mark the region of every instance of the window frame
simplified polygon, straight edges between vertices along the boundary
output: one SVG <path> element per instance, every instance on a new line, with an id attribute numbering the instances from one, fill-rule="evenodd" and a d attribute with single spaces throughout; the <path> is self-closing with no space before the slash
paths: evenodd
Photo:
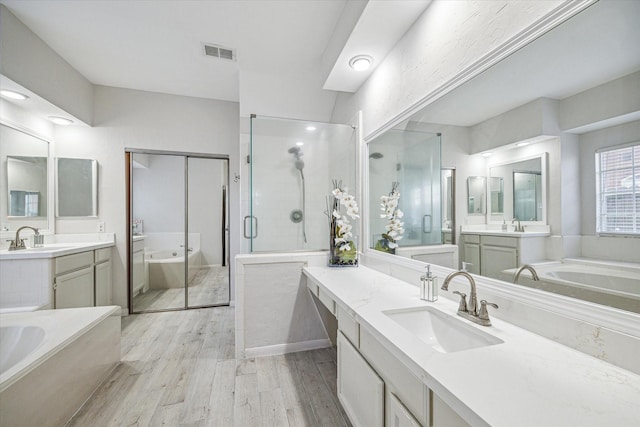
<path id="1" fill-rule="evenodd" d="M 596 209 L 595 215 L 596 223 L 596 234 L 602 236 L 619 236 L 640 237 L 640 180 L 636 179 L 640 174 L 640 161 L 636 163 L 635 159 L 640 151 L 640 141 L 639 141 L 597 149 L 595 153 L 595 187 Z M 605 173 L 628 169 L 630 167 L 610 167 L 606 169 L 602 169 L 602 165 L 601 154 L 628 149 L 631 148 L 631 184 L 630 189 L 632 209 L 630 215 L 632 223 L 632 231 L 618 231 L 607 229 L 606 218 L 610 214 L 602 206 L 607 196 L 629 195 L 629 192 L 619 192 L 603 191 L 604 185 L 602 177 Z"/>

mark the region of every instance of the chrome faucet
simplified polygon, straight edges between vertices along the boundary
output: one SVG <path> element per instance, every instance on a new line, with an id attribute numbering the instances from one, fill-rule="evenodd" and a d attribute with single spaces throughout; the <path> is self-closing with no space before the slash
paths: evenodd
<path id="1" fill-rule="evenodd" d="M 21 230 L 25 229 L 30 229 L 34 231 L 34 245 L 41 245 L 43 242 L 43 236 L 39 234 L 39 229 L 29 226 L 23 226 L 18 228 L 16 232 L 15 240 L 11 240 L 10 243 L 9 251 L 22 250 L 27 249 L 23 239 L 21 239 L 19 235 Z"/>
<path id="2" fill-rule="evenodd" d="M 513 218 L 512 220 L 512 224 L 514 227 L 514 232 L 524 232 L 524 226 L 522 226 L 520 220 L 516 218 Z M 516 220 L 517 221 L 517 225 L 514 225 L 515 224 Z"/>
<path id="3" fill-rule="evenodd" d="M 481 306 L 478 312 L 477 293 L 475 281 L 469 273 L 465 271 L 455 271 L 446 277 L 441 288 L 441 289 L 448 292 L 448 286 L 452 279 L 458 276 L 463 276 L 468 279 L 471 289 L 468 305 L 466 299 L 466 294 L 456 291 L 453 293 L 460 295 L 460 302 L 457 313 L 460 316 L 472 321 L 473 322 L 485 326 L 491 326 L 491 324 L 487 309 L 487 304 L 497 309 L 499 305 L 482 300 L 480 302 Z"/>
<path id="4" fill-rule="evenodd" d="M 522 271 L 526 269 L 531 272 L 533 281 L 538 281 L 540 280 L 538 275 L 536 271 L 533 266 L 527 264 L 523 264 L 517 271 L 514 278 L 513 283 L 517 283 L 517 281 Z"/>

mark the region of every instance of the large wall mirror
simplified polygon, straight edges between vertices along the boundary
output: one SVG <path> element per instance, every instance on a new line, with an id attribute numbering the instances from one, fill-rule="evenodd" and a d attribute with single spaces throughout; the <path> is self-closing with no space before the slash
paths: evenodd
<path id="1" fill-rule="evenodd" d="M 418 130 L 441 134 L 443 165 L 455 165 L 459 183 L 455 218 L 457 223 L 472 227 L 494 227 L 500 232 L 499 223 L 517 218 L 527 224 L 526 231 L 543 227 L 566 242 L 573 236 L 596 239 L 595 153 L 603 147 L 640 141 L 640 50 L 638 44 L 640 29 L 636 19 L 640 14 L 640 3 L 635 1 L 600 1 L 595 3 L 457 88 L 427 105 L 387 133 L 401 130 Z M 369 193 L 375 213 L 379 213 L 377 202 L 380 195 L 388 193 L 392 178 L 380 183 L 372 176 Z M 477 215 L 484 207 L 477 202 L 484 197 L 475 191 L 475 177 L 486 174 L 484 201 L 487 215 Z M 614 307 L 610 299 L 596 295 L 591 297 L 562 294 Z M 373 175 L 381 159 L 369 158 L 369 172 Z M 542 256 L 559 261 L 557 247 Z M 511 280 L 502 283 L 511 290 L 517 289 Z M 551 286 L 542 291 L 562 293 Z M 629 299 L 634 306 L 639 307 L 637 299 Z M 378 150 L 370 148 L 370 157 Z M 513 225 L 509 223 L 508 231 L 513 232 Z M 473 207 L 469 202 L 473 196 Z"/>
<path id="2" fill-rule="evenodd" d="M 98 214 L 98 164 L 96 160 L 88 159 L 62 158 L 56 158 L 56 217 L 96 217 Z"/>
<path id="3" fill-rule="evenodd" d="M 49 222 L 49 218 L 51 198 L 48 160 L 49 154 L 49 142 L 33 135 L 21 129 L 4 124 L 0 124 L 0 150 L 2 183 L 0 193 L 0 203 L 2 210 L 0 217 L 2 231 L 14 231 L 25 224 L 45 230 L 52 229 Z"/>

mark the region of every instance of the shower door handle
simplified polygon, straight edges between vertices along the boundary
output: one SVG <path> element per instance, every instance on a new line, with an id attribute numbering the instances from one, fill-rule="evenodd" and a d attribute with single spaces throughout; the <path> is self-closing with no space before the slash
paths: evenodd
<path id="1" fill-rule="evenodd" d="M 244 238 L 249 239 L 253 239 L 257 238 L 258 234 L 258 221 L 256 217 L 252 216 L 244 216 Z M 249 224 L 249 227 L 246 225 Z M 253 235 L 252 233 L 253 230 Z"/>
<path id="2" fill-rule="evenodd" d="M 422 229 L 423 233 L 427 234 L 432 232 L 432 215 L 424 215 L 422 219 Z"/>

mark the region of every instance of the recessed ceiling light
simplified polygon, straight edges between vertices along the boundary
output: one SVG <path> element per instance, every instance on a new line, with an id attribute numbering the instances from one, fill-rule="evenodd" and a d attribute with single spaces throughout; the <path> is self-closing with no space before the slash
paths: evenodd
<path id="1" fill-rule="evenodd" d="M 2 89 L 4 90 L 0 90 L 0 94 L 5 97 L 17 100 L 26 100 L 30 97 L 28 96 L 23 94 L 15 91 Z"/>
<path id="2" fill-rule="evenodd" d="M 490 152 L 486 152 L 482 153 L 483 158 L 484 157 L 488 157 L 492 155 L 494 153 Z"/>
<path id="3" fill-rule="evenodd" d="M 66 118 L 54 116 L 49 116 L 48 119 L 52 122 L 58 125 L 62 125 L 64 126 L 69 125 L 73 123 L 73 120 L 68 119 Z"/>
<path id="4" fill-rule="evenodd" d="M 357 55 L 350 59 L 349 63 L 350 67 L 357 71 L 364 71 L 370 68 L 373 62 L 373 58 L 367 55 Z"/>
<path id="5" fill-rule="evenodd" d="M 306 127 L 306 130 L 309 131 L 314 131 L 317 129 L 315 128 L 317 127 L 310 125 Z"/>
<path id="6" fill-rule="evenodd" d="M 300 147 L 304 145 L 304 142 L 298 141 L 297 143 L 296 141 L 296 146 L 299 146 Z"/>
<path id="7" fill-rule="evenodd" d="M 530 144 L 529 142 L 520 142 L 515 144 L 516 147 L 521 147 L 526 146 Z"/>

